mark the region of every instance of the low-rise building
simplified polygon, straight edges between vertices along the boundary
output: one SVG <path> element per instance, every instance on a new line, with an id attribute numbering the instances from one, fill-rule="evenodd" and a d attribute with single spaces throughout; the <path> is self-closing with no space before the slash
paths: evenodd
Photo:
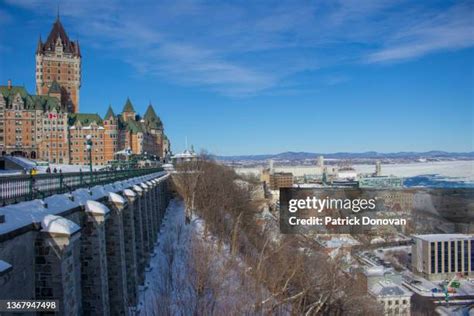
<path id="1" fill-rule="evenodd" d="M 368 289 L 368 293 L 383 305 L 384 315 L 389 316 L 408 316 L 412 313 L 410 312 L 411 306 L 411 299 L 412 293 L 406 289 L 390 280 L 381 280 L 373 285 Z"/>
<path id="2" fill-rule="evenodd" d="M 292 173 L 288 172 L 274 172 L 272 167 L 271 168 L 263 169 L 261 174 L 260 179 L 270 190 L 278 190 L 281 188 L 289 188 L 293 187 L 294 182 L 294 178 Z"/>

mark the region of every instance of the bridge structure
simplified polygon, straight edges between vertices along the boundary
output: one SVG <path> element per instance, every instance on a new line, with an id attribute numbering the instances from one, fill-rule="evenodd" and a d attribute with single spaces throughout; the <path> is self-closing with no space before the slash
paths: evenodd
<path id="1" fill-rule="evenodd" d="M 40 186 L 44 192 L 52 193 L 42 198 L 25 201 L 0 207 L 0 300 L 57 300 L 58 306 L 56 311 L 61 315 L 128 315 L 137 313 L 140 290 L 144 288 L 145 275 L 158 238 L 161 225 L 170 197 L 170 181 L 169 174 L 160 170 L 142 170 L 127 174 L 118 172 L 96 175 L 92 183 L 86 178 L 83 183 L 75 178 L 63 178 L 63 188 L 55 180 L 50 191 L 45 189 L 52 179 L 46 177 Z"/>

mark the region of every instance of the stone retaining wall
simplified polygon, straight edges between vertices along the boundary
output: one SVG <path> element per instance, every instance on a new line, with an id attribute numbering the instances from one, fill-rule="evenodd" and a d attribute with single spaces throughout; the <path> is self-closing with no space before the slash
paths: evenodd
<path id="1" fill-rule="evenodd" d="M 48 199 L 43 202 L 26 203 L 0 208 L 0 214 L 5 216 L 5 223 L 0 223 L 0 259 L 11 266 L 8 270 L 0 271 L 0 299 L 59 299 L 60 315 L 129 315 L 135 311 L 138 300 L 139 286 L 143 284 L 150 256 L 156 242 L 161 221 L 169 201 L 168 175 L 159 174 L 126 181 L 89 190 L 81 189 L 70 194 Z"/>

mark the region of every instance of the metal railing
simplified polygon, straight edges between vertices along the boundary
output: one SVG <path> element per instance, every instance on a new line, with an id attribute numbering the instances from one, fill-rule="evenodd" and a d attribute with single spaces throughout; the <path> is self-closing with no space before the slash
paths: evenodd
<path id="1" fill-rule="evenodd" d="M 3 206 L 23 201 L 27 201 L 48 196 L 72 191 L 79 188 L 89 187 L 106 184 L 152 173 L 163 171 L 163 168 L 136 169 L 106 171 L 84 172 L 45 174 L 10 176 L 0 177 L 0 206 Z"/>

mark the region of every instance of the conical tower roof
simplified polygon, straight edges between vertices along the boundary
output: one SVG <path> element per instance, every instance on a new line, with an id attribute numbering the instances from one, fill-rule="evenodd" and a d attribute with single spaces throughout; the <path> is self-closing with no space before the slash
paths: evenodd
<path id="1" fill-rule="evenodd" d="M 111 106 L 110 104 L 109 107 L 104 117 L 105 120 L 109 120 L 115 118 L 115 115 Z"/>
<path id="2" fill-rule="evenodd" d="M 135 111 L 133 105 L 128 97 L 127 100 L 122 111 L 122 113 L 129 112 L 135 113 Z"/>
<path id="3" fill-rule="evenodd" d="M 161 120 L 156 114 L 152 105 L 153 104 L 149 104 L 149 105 L 144 116 L 144 119 L 147 127 L 153 129 L 160 129 L 163 127 L 162 124 Z"/>
<path id="4" fill-rule="evenodd" d="M 80 56 L 79 41 L 71 41 L 68 36 L 62 24 L 58 15 L 57 19 L 54 23 L 49 35 L 45 43 L 40 48 L 39 44 L 37 48 L 37 53 L 47 51 L 55 51 L 58 39 L 60 39 L 62 45 L 64 50 L 64 52 L 79 56 Z"/>

